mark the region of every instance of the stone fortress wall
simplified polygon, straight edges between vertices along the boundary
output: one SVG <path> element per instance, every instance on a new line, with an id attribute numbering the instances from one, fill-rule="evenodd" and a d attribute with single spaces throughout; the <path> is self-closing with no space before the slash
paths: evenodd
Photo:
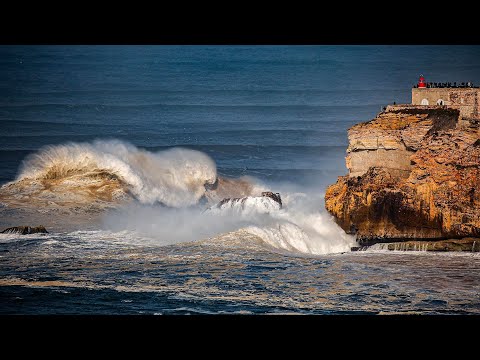
<path id="1" fill-rule="evenodd" d="M 440 106 L 445 105 L 450 107 L 459 109 L 461 118 L 479 118 L 480 114 L 480 88 L 468 87 L 464 88 L 412 88 L 412 105 L 419 105 Z"/>

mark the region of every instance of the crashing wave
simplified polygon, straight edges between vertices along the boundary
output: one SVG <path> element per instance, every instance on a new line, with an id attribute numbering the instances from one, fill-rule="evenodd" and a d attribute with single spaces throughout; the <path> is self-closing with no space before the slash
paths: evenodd
<path id="1" fill-rule="evenodd" d="M 20 210 L 27 211 L 22 216 L 34 221 L 40 221 L 50 228 L 82 228 L 87 224 L 93 224 L 92 213 L 103 213 L 106 208 L 117 208 L 109 221 L 121 230 L 126 227 L 136 232 L 149 231 L 152 237 L 161 237 L 164 243 L 198 240 L 231 231 L 251 234 L 265 245 L 282 250 L 312 254 L 319 254 L 348 251 L 355 241 L 352 237 L 345 234 L 331 219 L 317 211 L 322 204 L 315 203 L 309 204 L 310 198 L 301 193 L 286 193 L 283 204 L 279 194 L 269 192 L 260 184 L 247 177 L 232 179 L 217 177 L 216 166 L 213 160 L 205 154 L 194 150 L 175 148 L 153 153 L 123 142 L 111 140 L 88 143 L 74 143 L 46 147 L 26 159 L 16 180 L 0 187 L 1 218 L 4 224 L 16 223 Z M 212 206 L 202 213 L 195 205 L 203 201 Z M 133 211 L 121 213 L 120 209 L 129 208 Z M 62 219 L 61 213 L 69 216 Z M 127 207 L 118 205 L 130 203 Z"/>
<path id="2" fill-rule="evenodd" d="M 356 242 L 353 236 L 345 234 L 332 220 L 326 221 L 318 214 L 313 224 L 302 224 L 305 228 L 298 224 L 288 221 L 283 221 L 272 224 L 260 226 L 247 226 L 245 230 L 261 239 L 265 244 L 273 248 L 290 252 L 317 255 L 332 253 L 337 253 L 348 252 Z"/>
<path id="3" fill-rule="evenodd" d="M 265 246 L 288 252 L 310 254 L 317 255 L 350 251 L 351 246 L 355 245 L 355 238 L 344 233 L 332 220 L 330 216 L 308 208 L 303 194 L 287 194 L 287 206 L 283 207 L 282 200 L 279 193 L 262 192 L 262 196 L 251 196 L 239 198 L 227 198 L 207 209 L 205 213 L 214 216 L 213 221 L 218 222 L 233 218 L 237 219 L 240 231 L 232 233 L 242 237 L 246 233 L 256 236 Z M 244 226 L 245 223 L 250 225 Z"/>
<path id="4" fill-rule="evenodd" d="M 172 207 L 181 207 L 195 205 L 206 192 L 205 185 L 213 184 L 217 179 L 216 166 L 213 160 L 204 153 L 190 149 L 176 148 L 153 153 L 119 141 L 96 141 L 92 143 L 73 143 L 62 145 L 45 147 L 25 160 L 20 173 L 15 181 L 2 187 L 1 195 L 12 194 L 18 199 L 25 195 L 39 199 L 47 199 L 57 202 L 73 201 L 78 203 L 98 200 L 109 202 L 132 197 L 144 204 L 160 203 Z"/>

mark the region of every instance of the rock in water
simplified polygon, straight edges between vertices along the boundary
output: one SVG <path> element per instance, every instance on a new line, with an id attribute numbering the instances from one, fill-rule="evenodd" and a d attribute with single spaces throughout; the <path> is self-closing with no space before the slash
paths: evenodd
<path id="1" fill-rule="evenodd" d="M 222 199 L 229 198 L 241 198 L 251 196 L 254 191 L 253 187 L 253 182 L 247 177 L 243 177 L 236 179 L 227 178 L 223 177 L 217 177 L 217 181 L 213 184 L 208 186 L 205 186 L 206 190 L 204 197 L 206 202 L 210 206 L 219 203 Z"/>
<path id="2" fill-rule="evenodd" d="M 281 197 L 279 193 L 267 192 L 262 192 L 260 196 L 248 196 L 240 198 L 225 198 L 212 207 L 206 209 L 205 211 L 221 210 L 225 210 L 229 209 L 234 210 L 241 212 L 249 211 L 255 211 L 263 213 L 282 209 L 282 202 Z"/>
<path id="3" fill-rule="evenodd" d="M 281 197 L 279 193 L 275 193 L 268 191 L 270 192 L 263 192 L 260 194 L 264 197 L 268 197 L 272 199 L 277 202 L 280 206 L 281 209 L 282 207 L 282 202 Z"/>
<path id="4" fill-rule="evenodd" d="M 10 234 L 19 234 L 26 235 L 24 234 L 44 233 L 48 233 L 48 232 L 44 226 L 41 225 L 36 227 L 25 226 L 21 226 L 11 227 L 3 230 L 1 233 Z"/>
<path id="5" fill-rule="evenodd" d="M 468 252 L 480 252 L 480 238 L 465 238 L 463 239 L 455 239 L 432 241 L 415 241 L 397 242 L 376 244 L 373 246 L 364 248 L 371 248 L 383 250 L 408 251 L 424 251 L 443 252 L 447 251 Z"/>
<path id="6" fill-rule="evenodd" d="M 429 240 L 480 236 L 480 148 L 477 144 L 480 137 L 480 127 L 477 121 L 459 121 L 459 111 L 452 109 L 428 109 L 413 108 L 382 112 L 372 121 L 358 124 L 349 129 L 349 144 L 346 161 L 350 175 L 339 177 L 336 183 L 327 188 L 325 199 L 326 209 L 335 216 L 337 222 L 347 233 L 356 233 L 359 245 L 368 245 L 381 241 L 395 241 L 399 239 L 418 239 Z"/>

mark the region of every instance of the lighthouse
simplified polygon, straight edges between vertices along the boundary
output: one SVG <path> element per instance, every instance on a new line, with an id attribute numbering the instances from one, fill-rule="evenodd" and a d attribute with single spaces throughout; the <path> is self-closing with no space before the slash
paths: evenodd
<path id="1" fill-rule="evenodd" d="M 419 88 L 426 88 L 426 85 L 425 80 L 423 75 L 420 75 L 418 85 L 417 83 L 418 87 Z"/>

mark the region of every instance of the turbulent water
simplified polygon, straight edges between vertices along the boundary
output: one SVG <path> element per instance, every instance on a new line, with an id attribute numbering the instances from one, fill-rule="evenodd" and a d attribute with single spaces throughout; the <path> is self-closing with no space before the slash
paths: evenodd
<path id="1" fill-rule="evenodd" d="M 0 182 L 0 227 L 44 224 L 50 233 L 25 235 L 0 234 L 0 314 L 54 314 L 319 313 L 480 313 L 480 257 L 475 254 L 443 254 L 392 252 L 385 251 L 349 252 L 356 239 L 342 231 L 324 209 L 324 187 L 345 173 L 346 128 L 357 122 L 371 118 L 388 102 L 409 102 L 409 90 L 420 71 L 439 81 L 480 81 L 478 62 L 479 47 L 455 47 L 460 62 L 451 62 L 449 47 L 231 47 L 157 47 L 0 46 Z M 267 190 L 281 195 L 281 202 L 261 194 Z M 390 82 L 370 81 L 389 73 Z"/>

